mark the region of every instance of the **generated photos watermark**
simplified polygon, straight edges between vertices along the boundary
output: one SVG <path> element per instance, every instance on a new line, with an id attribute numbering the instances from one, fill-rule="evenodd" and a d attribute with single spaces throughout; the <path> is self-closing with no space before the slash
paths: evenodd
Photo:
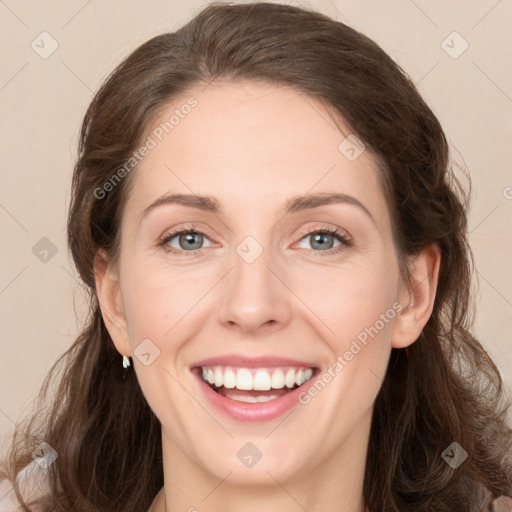
<path id="1" fill-rule="evenodd" d="M 96 199 L 102 200 L 145 158 L 150 152 L 153 149 L 184 119 L 191 113 L 192 109 L 198 105 L 197 100 L 192 96 L 182 105 L 174 110 L 174 114 L 170 116 L 168 120 L 161 123 L 153 130 L 144 143 L 136 150 L 132 154 L 122 166 L 100 187 L 95 188 L 93 193 Z"/>
<path id="2" fill-rule="evenodd" d="M 373 339 L 397 314 L 401 312 L 403 308 L 400 303 L 396 302 L 386 312 L 380 315 L 379 319 L 375 321 L 373 325 L 362 330 L 352 342 L 349 349 L 337 357 L 336 361 L 328 368 L 318 376 L 313 385 L 299 394 L 298 400 L 301 404 L 306 405 L 324 389 L 328 383 L 332 381 L 349 363 L 368 344 L 369 338 Z"/>

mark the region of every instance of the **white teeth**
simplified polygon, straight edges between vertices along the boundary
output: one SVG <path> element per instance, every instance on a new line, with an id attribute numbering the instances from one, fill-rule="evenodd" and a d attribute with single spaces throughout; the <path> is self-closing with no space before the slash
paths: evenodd
<path id="1" fill-rule="evenodd" d="M 280 369 L 278 369 L 273 372 L 271 382 L 271 388 L 276 389 L 280 389 L 284 387 L 285 385 L 284 372 Z"/>
<path id="2" fill-rule="evenodd" d="M 296 375 L 295 379 L 295 383 L 299 385 L 300 385 L 310 379 L 313 373 L 313 369 L 309 368 L 305 370 L 299 370 Z"/>
<path id="3" fill-rule="evenodd" d="M 257 397 L 251 396 L 230 396 L 230 399 L 243 402 L 250 403 L 254 403 L 265 402 L 276 399 L 278 397 L 277 395 L 273 395 L 265 396 L 262 395 Z"/>
<path id="4" fill-rule="evenodd" d="M 271 378 L 267 371 L 262 370 L 258 370 L 254 376 L 253 387 L 254 390 L 267 390 L 271 389 Z"/>
<path id="5" fill-rule="evenodd" d="M 285 385 L 290 388 L 292 388 L 295 384 L 295 370 L 291 369 L 289 369 L 285 377 Z"/>
<path id="6" fill-rule="evenodd" d="M 230 369 L 227 369 L 224 373 L 224 379 L 223 383 L 224 387 L 229 388 L 235 388 L 237 379 L 234 371 Z"/>
<path id="7" fill-rule="evenodd" d="M 237 375 L 236 385 L 235 387 L 240 390 L 253 390 L 253 377 L 249 369 L 240 368 L 237 372 L 236 377 Z"/>
<path id="8" fill-rule="evenodd" d="M 214 380 L 215 386 L 220 387 L 223 383 L 223 374 L 222 370 L 218 367 L 216 367 L 214 371 Z"/>
<path id="9" fill-rule="evenodd" d="M 229 389 L 235 388 L 241 390 L 252 390 L 267 391 L 273 389 L 292 388 L 296 385 L 300 386 L 310 379 L 313 374 L 313 368 L 293 368 L 289 367 L 277 368 L 260 368 L 256 369 L 221 367 L 223 366 L 216 366 L 214 367 L 202 367 L 202 373 L 203 380 L 218 387 L 224 386 Z"/>

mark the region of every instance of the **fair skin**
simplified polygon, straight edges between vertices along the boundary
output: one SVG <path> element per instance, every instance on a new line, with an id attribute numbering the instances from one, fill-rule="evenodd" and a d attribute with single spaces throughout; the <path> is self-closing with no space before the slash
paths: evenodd
<path id="1" fill-rule="evenodd" d="M 123 214 L 119 260 L 112 265 L 101 255 L 95 261 L 96 286 L 105 322 L 119 354 L 129 355 L 147 401 L 161 423 L 165 486 L 156 497 L 149 511 L 252 512 L 267 510 L 322 512 L 363 512 L 363 479 L 373 405 L 384 378 L 391 348 L 405 348 L 417 339 L 432 312 L 440 260 L 438 246 L 427 246 L 411 263 L 412 289 L 401 279 L 393 246 L 390 216 L 378 179 L 379 170 L 369 149 L 351 162 L 337 148 L 350 131 L 338 116 L 336 124 L 324 106 L 285 87 L 239 82 L 195 87 L 169 104 L 152 123 L 151 129 L 168 119 L 192 95 L 199 104 L 144 159 L 130 178 L 134 180 Z M 401 307 L 335 377 L 306 405 L 298 403 L 287 413 L 268 421 L 239 421 L 222 413 L 206 400 L 190 365 L 203 359 L 226 354 L 278 356 L 308 361 L 322 373 L 347 351 L 357 336 L 396 304 Z M 218 214 L 177 204 L 164 204 L 152 209 L 140 220 L 145 208 L 166 193 L 212 195 L 223 208 Z M 368 211 L 346 201 L 284 214 L 285 202 L 294 196 L 337 192 L 356 198 Z M 192 240 L 190 250 L 178 234 L 166 244 L 180 253 L 169 252 L 156 244 L 165 234 L 184 227 L 199 230 L 204 236 Z M 333 253 L 325 255 L 311 234 L 322 228 L 337 228 L 353 242 L 346 247 L 334 235 L 324 235 L 325 246 Z M 250 264 L 236 252 L 237 246 L 250 235 L 264 251 Z M 147 367 L 133 352 L 145 338 L 159 348 L 161 354 Z M 251 468 L 242 464 L 236 453 L 250 441 L 263 455 Z"/>

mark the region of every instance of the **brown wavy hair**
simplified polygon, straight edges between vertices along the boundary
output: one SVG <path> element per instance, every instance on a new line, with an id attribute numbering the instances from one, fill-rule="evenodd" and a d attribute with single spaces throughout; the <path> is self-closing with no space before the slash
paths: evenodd
<path id="1" fill-rule="evenodd" d="M 403 278 L 408 279 L 407 257 L 417 254 L 426 244 L 437 243 L 442 259 L 433 312 L 419 339 L 407 349 L 393 349 L 385 379 L 375 403 L 364 482 L 364 501 L 371 512 L 398 511 L 474 512 L 482 507 L 485 496 L 512 495 L 511 431 L 506 422 L 507 405 L 498 369 L 470 330 L 474 310 L 470 297 L 473 260 L 467 237 L 467 211 L 469 194 L 456 176 L 447 141 L 439 122 L 404 71 L 374 42 L 355 30 L 314 10 L 270 3 L 229 4 L 216 2 L 206 7 L 176 32 L 158 35 L 137 48 L 106 79 L 89 105 L 81 128 L 68 222 L 68 241 L 73 260 L 89 294 L 90 314 L 82 333 L 54 365 L 44 382 L 35 412 L 14 435 L 11 450 L 4 462 L 4 474 L 13 482 L 20 469 L 32 462 L 31 451 L 44 440 L 58 452 L 58 459 L 48 468 L 51 490 L 47 510 L 101 512 L 138 512 L 147 510 L 163 482 L 160 423 L 147 404 L 132 367 L 124 379 L 121 361 L 103 321 L 95 290 L 93 262 L 100 248 L 114 261 L 117 256 L 120 221 L 132 177 L 123 178 L 102 200 L 93 194 L 119 169 L 139 146 L 147 128 L 160 109 L 191 87 L 218 81 L 248 80 L 287 86 L 336 110 L 379 161 L 381 182 L 392 218 L 393 235 Z M 454 440 L 468 452 L 469 458 L 455 470 L 440 455 Z M 45 406 L 51 388 L 51 402 Z"/>

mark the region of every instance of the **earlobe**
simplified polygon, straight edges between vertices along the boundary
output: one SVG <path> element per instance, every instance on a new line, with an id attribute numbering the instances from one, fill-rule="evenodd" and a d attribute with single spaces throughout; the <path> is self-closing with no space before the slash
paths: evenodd
<path id="1" fill-rule="evenodd" d="M 430 317 L 433 310 L 437 287 L 441 260 L 441 250 L 437 244 L 429 244 L 412 260 L 410 267 L 411 281 L 407 288 L 403 290 L 401 303 L 406 305 L 402 310 L 396 320 L 393 331 L 392 342 L 393 348 L 405 348 L 417 340 Z"/>
<path id="2" fill-rule="evenodd" d="M 123 355 L 130 355 L 131 351 L 124 308 L 118 276 L 109 265 L 107 256 L 103 251 L 99 251 L 95 256 L 94 265 L 95 283 L 97 296 L 100 306 L 103 319 L 116 348 Z"/>

